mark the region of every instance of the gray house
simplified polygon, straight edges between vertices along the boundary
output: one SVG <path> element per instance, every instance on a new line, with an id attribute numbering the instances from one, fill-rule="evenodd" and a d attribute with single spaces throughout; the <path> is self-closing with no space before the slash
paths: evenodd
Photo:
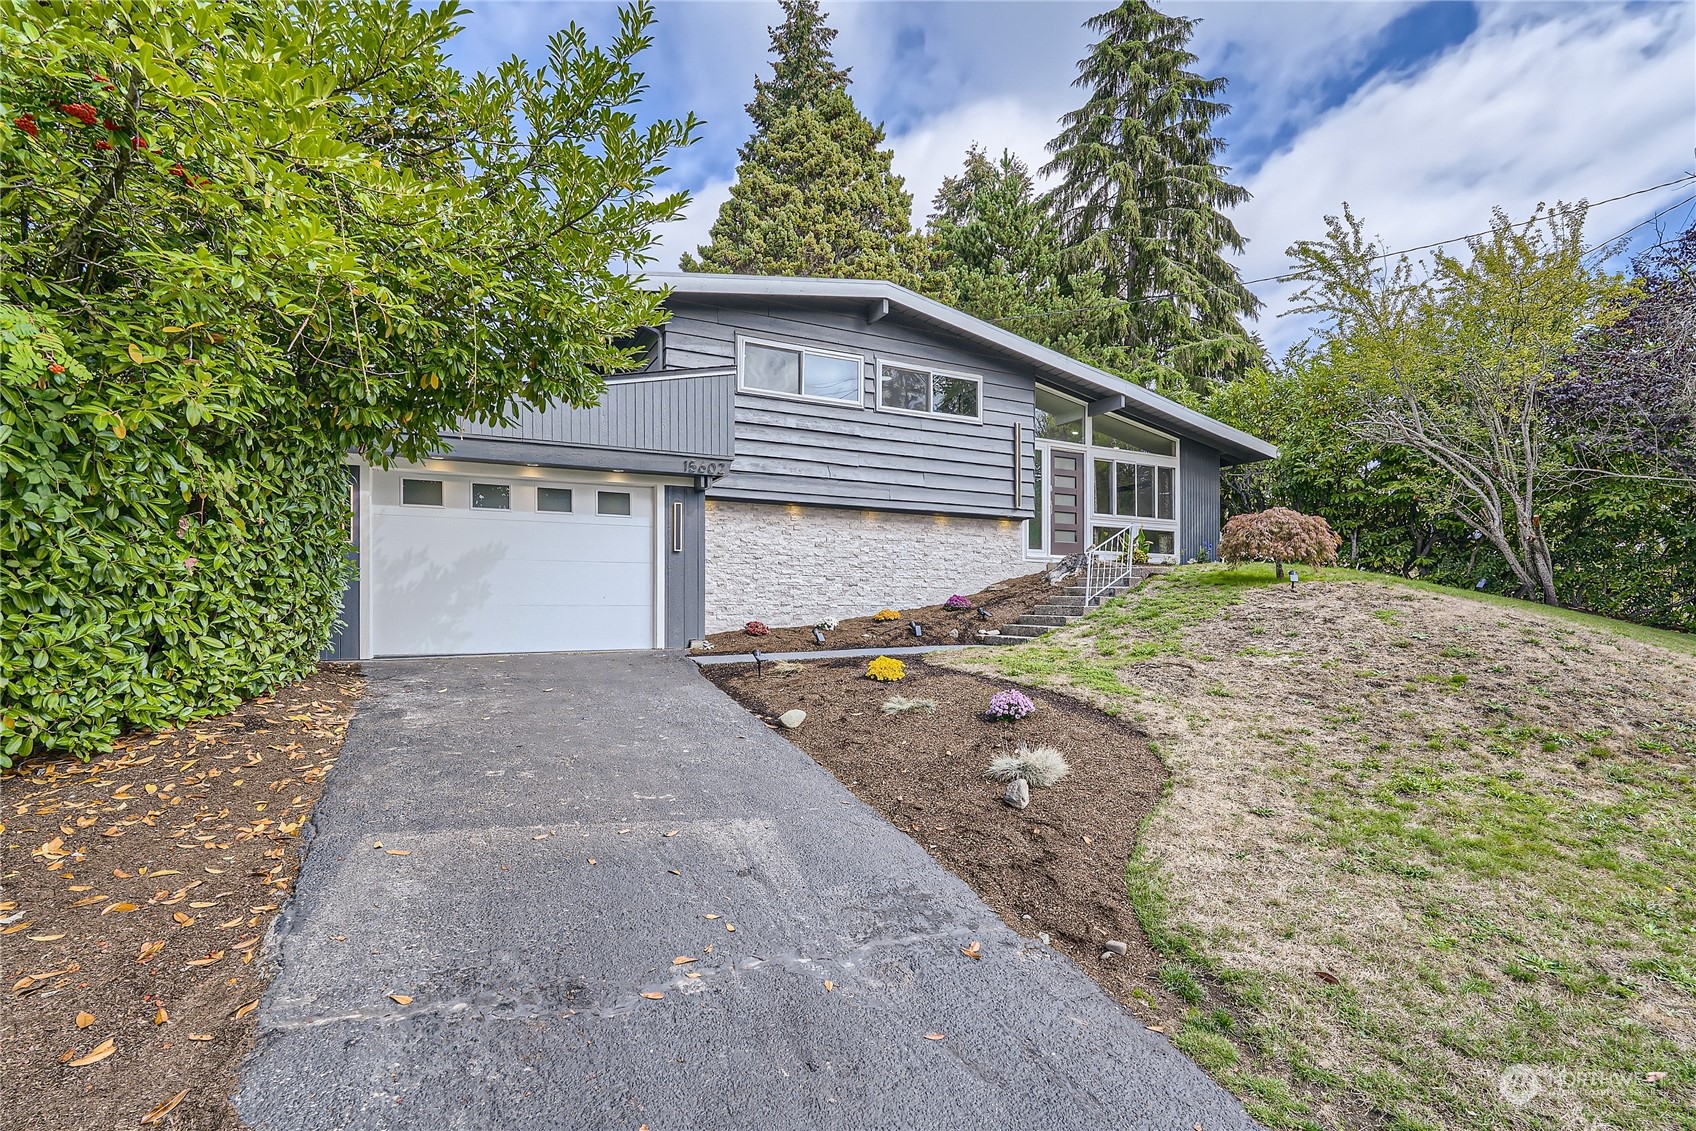
<path id="1" fill-rule="evenodd" d="M 1132 384 L 905 289 L 878 281 L 681 274 L 650 277 L 669 290 L 670 321 L 652 334 L 643 370 L 611 379 L 598 407 L 527 412 L 511 428 L 466 427 L 435 459 L 388 469 L 352 468 L 359 575 L 343 603 L 346 627 L 327 655 L 342 658 L 427 654 L 684 647 L 692 639 L 757 619 L 781 626 L 928 604 L 1039 568 L 1128 527 L 1142 530 L 1156 560 L 1185 560 L 1219 536 L 1219 468 L 1275 456 L 1272 446 Z"/>

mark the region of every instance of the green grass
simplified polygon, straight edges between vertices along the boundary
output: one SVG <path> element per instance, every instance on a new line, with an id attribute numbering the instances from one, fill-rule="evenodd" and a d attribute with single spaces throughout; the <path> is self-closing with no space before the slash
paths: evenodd
<path id="1" fill-rule="evenodd" d="M 1421 592 L 1460 598 L 1503 609 L 1545 617 L 1611 633 L 1696 657 L 1696 635 L 1650 627 L 1576 610 L 1545 605 L 1496 594 L 1473 591 L 1395 575 L 1342 568 L 1298 566 L 1302 585 L 1311 582 L 1379 582 Z M 1183 576 L 1187 584 L 1233 590 L 1285 583 L 1275 580 L 1273 566 L 1265 563 L 1248 563 L 1234 568 L 1218 565 L 1186 566 L 1173 571 L 1173 576 Z M 1395 624 L 1393 611 L 1383 609 L 1373 615 Z"/>
<path id="2" fill-rule="evenodd" d="M 1323 622 L 1260 588 L 1277 584 L 1269 566 L 1180 568 L 1046 639 L 945 661 L 1082 692 L 1111 712 L 1137 712 L 1177 772 L 1170 790 L 1197 788 L 1218 807 L 1183 808 L 1214 855 L 1190 870 L 1190 830 L 1161 827 L 1162 802 L 1125 873 L 1128 902 L 1162 963 L 1154 981 L 1183 1011 L 1172 1040 L 1227 1087 L 1269 1129 L 1414 1128 L 1514 1131 L 1571 1126 L 1696 1130 L 1696 1053 L 1686 1027 L 1696 1008 L 1696 718 L 1679 693 L 1680 659 L 1651 664 L 1598 647 L 1573 625 L 1696 656 L 1692 637 L 1500 597 L 1355 571 L 1301 569 L 1301 585 L 1382 583 L 1360 601 L 1319 600 Z M 1494 1086 L 1503 1067 L 1521 1062 L 1587 1082 L 1523 1108 L 1505 1103 Z M 1233 861 L 1270 856 L 1299 879 L 1262 906 L 1251 897 L 1221 918 L 1215 900 L 1256 890 L 1249 881 L 1231 888 Z M 1552 632 L 1487 614 L 1470 626 L 1395 587 L 1550 620 Z M 1141 691 L 1139 673 L 1171 657 L 1191 666 L 1191 676 Z M 1308 957 L 1291 968 L 1224 957 L 1280 954 L 1281 943 Z"/>

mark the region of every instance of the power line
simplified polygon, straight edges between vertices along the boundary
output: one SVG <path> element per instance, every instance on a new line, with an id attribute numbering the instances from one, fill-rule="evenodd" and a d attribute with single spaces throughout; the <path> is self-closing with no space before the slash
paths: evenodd
<path id="1" fill-rule="evenodd" d="M 1371 262 L 1403 256 L 1461 241 L 1490 235 L 1496 229 L 1487 229 L 1399 250 L 1385 252 L 1366 257 L 1366 261 Z M 1672 180 L 1585 204 L 1588 209 L 1696 181 L 1696 172 Z M 1012 322 L 1101 309 L 1095 305 L 1070 307 L 1011 316 L 993 321 L 997 326 Z M 1629 228 L 1620 234 L 1585 249 L 1587 252 L 1614 242 L 1696 198 L 1692 197 L 1680 202 Z M 1130 306 L 1180 297 L 1172 293 L 1106 300 L 1104 306 Z M 1300 277 L 1300 272 L 1286 272 L 1242 281 L 1242 285 L 1251 286 L 1259 283 L 1291 281 Z M 1509 230 L 1529 227 L 1540 221 L 1532 219 L 1511 226 Z"/>

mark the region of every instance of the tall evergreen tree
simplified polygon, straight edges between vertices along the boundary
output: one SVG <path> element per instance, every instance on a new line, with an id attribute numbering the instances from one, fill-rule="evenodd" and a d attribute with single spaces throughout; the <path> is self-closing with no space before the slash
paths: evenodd
<path id="1" fill-rule="evenodd" d="M 1069 270 L 1099 273 L 1119 312 L 1103 328 L 1099 347 L 1120 349 L 1133 377 L 1205 387 L 1212 379 L 1237 373 L 1260 352 L 1239 321 L 1260 307 L 1224 253 L 1241 250 L 1245 241 L 1223 211 L 1248 199 L 1248 192 L 1227 180 L 1229 169 L 1217 163 L 1225 142 L 1212 134 L 1212 124 L 1230 108 L 1218 99 L 1227 81 L 1202 77 L 1191 69 L 1197 58 L 1187 49 L 1194 21 L 1161 13 L 1145 0 L 1127 0 L 1086 24 L 1101 37 L 1080 64 L 1075 86 L 1090 92 L 1085 105 L 1063 117 L 1061 133 L 1048 145 L 1052 159 L 1043 171 L 1060 179 L 1048 200 L 1057 217 Z"/>
<path id="2" fill-rule="evenodd" d="M 914 288 L 926 286 L 930 260 L 929 241 L 911 228 L 912 196 L 892 170 L 892 151 L 882 148 L 886 135 L 859 111 L 847 91 L 848 71 L 836 67 L 828 46 L 836 31 L 825 25 L 815 0 L 782 0 L 786 20 L 770 30 L 775 58 L 771 80 L 759 80 L 748 110 L 756 128 L 741 150 L 737 178 L 710 232 L 710 242 L 680 259 L 684 271 L 887 279 Z"/>

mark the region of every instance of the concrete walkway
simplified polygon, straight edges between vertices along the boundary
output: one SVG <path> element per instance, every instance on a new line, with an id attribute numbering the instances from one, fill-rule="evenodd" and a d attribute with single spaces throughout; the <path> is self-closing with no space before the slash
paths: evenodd
<path id="1" fill-rule="evenodd" d="M 661 654 L 596 654 L 367 663 L 368 690 L 321 805 L 299 888 L 267 948 L 281 967 L 261 1006 L 259 1044 L 245 1065 L 237 1106 L 254 1131 L 359 1128 L 629 1129 L 804 1128 L 1146 1128 L 1217 1131 L 1253 1126 L 1237 1103 L 1060 956 L 1002 925 L 972 892 L 806 757 L 719 693 L 685 659 Z M 985 957 L 972 962 L 958 948 L 978 939 Z"/>

